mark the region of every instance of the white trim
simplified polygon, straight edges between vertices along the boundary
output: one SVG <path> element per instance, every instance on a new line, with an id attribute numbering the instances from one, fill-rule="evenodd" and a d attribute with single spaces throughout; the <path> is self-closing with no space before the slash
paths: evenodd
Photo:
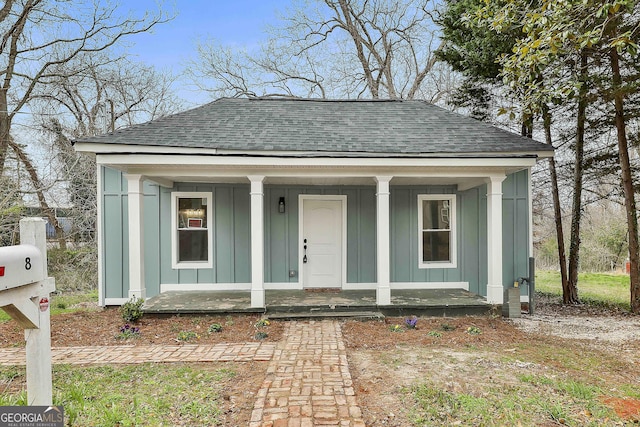
<path id="1" fill-rule="evenodd" d="M 397 289 L 395 290 L 404 289 L 463 289 L 467 291 L 469 290 L 469 282 L 391 282 L 391 289 Z"/>
<path id="2" fill-rule="evenodd" d="M 97 174 L 96 177 L 97 186 L 96 184 L 97 198 L 97 224 L 96 231 L 97 235 L 98 257 L 98 291 L 99 293 L 98 304 L 103 307 L 106 305 L 105 298 L 105 293 L 103 275 L 104 270 L 103 259 L 104 254 L 103 245 L 103 229 L 104 225 L 103 220 L 103 197 L 104 197 L 102 173 L 105 167 L 96 163 Z"/>
<path id="3" fill-rule="evenodd" d="M 345 283 L 343 286 L 343 290 L 377 290 L 377 283 Z"/>
<path id="4" fill-rule="evenodd" d="M 139 298 L 146 299 L 146 282 L 145 278 L 144 253 L 144 176 L 137 174 L 122 174 L 127 181 L 127 187 L 128 215 L 129 281 L 128 298 Z"/>
<path id="5" fill-rule="evenodd" d="M 188 283 L 184 284 L 160 284 L 160 293 L 171 291 L 213 291 L 228 290 L 251 291 L 251 283 Z M 390 282 L 390 288 L 398 290 L 405 289 L 460 289 L 469 290 L 469 282 Z M 304 290 L 301 283 L 297 282 L 268 282 L 264 284 L 264 290 Z M 344 283 L 341 290 L 377 290 L 377 283 Z M 128 300 L 122 299 L 124 303 Z"/>
<path id="6" fill-rule="evenodd" d="M 213 213 L 214 209 L 213 200 L 213 196 L 211 192 L 171 192 L 171 242 L 172 264 L 172 269 L 208 269 L 213 268 Z M 208 258 L 206 262 L 179 262 L 178 257 L 178 227 L 177 216 L 178 207 L 177 200 L 180 198 L 200 198 L 207 199 L 207 212 Z"/>
<path id="7" fill-rule="evenodd" d="M 247 176 L 250 182 L 250 221 L 251 240 L 250 244 L 251 258 L 251 308 L 257 308 L 265 307 L 264 272 L 264 184 L 263 186 L 264 176 L 260 175 L 251 175 Z"/>
<path id="8" fill-rule="evenodd" d="M 105 298 L 104 305 L 102 306 L 120 306 L 126 303 L 129 300 L 126 298 Z"/>
<path id="9" fill-rule="evenodd" d="M 510 168 L 517 167 L 521 169 L 535 165 L 537 157 L 467 157 L 413 158 L 401 158 L 391 157 L 387 154 L 376 157 L 330 157 L 327 153 L 327 157 L 264 157 L 230 156 L 187 155 L 145 154 L 113 154 L 106 152 L 98 155 L 96 159 L 97 163 L 111 165 L 121 165 L 152 166 L 165 165 L 175 170 L 183 169 L 188 171 L 191 166 L 199 165 L 206 166 L 262 166 L 282 168 L 293 167 L 352 167 L 356 168 L 369 167 L 380 167 L 387 171 L 396 167 L 433 167 L 445 171 L 452 167 L 477 167 L 482 169 L 497 167 Z"/>
<path id="10" fill-rule="evenodd" d="M 251 291 L 251 283 L 186 283 L 182 284 L 160 284 L 160 293 L 172 291 L 225 291 L 232 290 Z"/>
<path id="11" fill-rule="evenodd" d="M 502 231 L 503 223 L 502 211 L 503 207 L 502 198 L 503 192 L 502 183 L 506 176 L 502 176 L 494 175 L 487 178 L 487 288 L 487 301 L 493 304 L 502 304 L 504 297 L 504 289 L 502 269 L 503 267 L 503 248 L 502 239 L 503 235 Z"/>
<path id="12" fill-rule="evenodd" d="M 303 290 L 301 283 L 297 282 L 269 282 L 264 284 L 264 290 Z"/>
<path id="13" fill-rule="evenodd" d="M 341 273 L 341 288 L 345 286 L 347 275 L 347 195 L 318 195 L 300 194 L 298 198 L 298 220 L 299 224 L 298 231 L 299 245 L 298 257 L 299 263 L 298 267 L 299 277 L 299 282 L 302 289 L 305 288 L 304 282 L 303 263 L 303 255 L 304 223 L 304 200 L 314 200 L 337 201 L 341 201 L 342 217 L 342 231 L 341 244 L 342 248 Z"/>
<path id="14" fill-rule="evenodd" d="M 391 278 L 390 272 L 391 270 L 390 241 L 390 182 L 393 178 L 393 176 L 375 176 L 376 184 L 376 253 L 377 275 L 376 303 L 379 305 L 391 305 L 391 300 L 390 282 Z"/>
<path id="15" fill-rule="evenodd" d="M 457 268 L 457 228 L 456 194 L 421 194 L 417 195 L 418 213 L 418 268 L 423 269 L 442 269 Z M 447 200 L 450 204 L 450 226 L 449 230 L 450 236 L 450 262 L 423 261 L 423 239 L 422 235 L 423 231 L 423 210 L 422 205 L 424 200 Z"/>

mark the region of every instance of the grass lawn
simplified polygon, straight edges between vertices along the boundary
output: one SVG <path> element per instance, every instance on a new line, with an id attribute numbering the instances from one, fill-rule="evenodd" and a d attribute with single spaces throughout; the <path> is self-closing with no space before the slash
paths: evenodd
<path id="1" fill-rule="evenodd" d="M 234 365 L 196 364 L 192 365 L 168 364 L 146 364 L 141 365 L 81 367 L 55 364 L 53 374 L 54 405 L 63 405 L 66 426 L 131 426 L 154 425 L 216 425 L 219 421 L 225 384 L 235 378 Z M 24 383 L 25 367 L 0 367 L 0 384 L 10 388 L 14 383 Z M 0 393 L 0 405 L 26 405 L 26 393 L 22 391 Z"/>
<path id="2" fill-rule="evenodd" d="M 583 302 L 602 305 L 617 307 L 627 310 L 630 308 L 630 285 L 629 276 L 624 274 L 596 273 L 580 273 L 578 283 L 578 295 Z M 562 289 L 560 277 L 560 273 L 556 271 L 536 271 L 536 291 L 554 295 L 562 295 Z"/>
<path id="3" fill-rule="evenodd" d="M 79 292 L 55 294 L 52 295 L 50 304 L 51 310 L 51 314 L 54 315 L 60 313 L 80 311 L 85 308 L 81 305 L 84 303 L 97 303 L 98 299 L 98 290 L 94 290 L 89 292 Z M 5 322 L 11 319 L 9 315 L 4 310 L 0 310 L 0 322 Z"/>

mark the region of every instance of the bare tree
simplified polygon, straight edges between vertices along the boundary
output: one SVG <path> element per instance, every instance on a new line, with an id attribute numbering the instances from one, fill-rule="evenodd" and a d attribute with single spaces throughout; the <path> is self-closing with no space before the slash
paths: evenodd
<path id="1" fill-rule="evenodd" d="M 298 2 L 278 26 L 269 29 L 269 36 L 258 51 L 238 51 L 223 47 L 211 40 L 198 44 L 198 58 L 192 61 L 190 69 L 191 76 L 199 87 L 210 92 L 214 96 L 296 96 L 330 98 L 374 98 L 438 100 L 447 89 L 444 85 L 451 76 L 437 75 L 436 70 L 446 73 L 449 69 L 443 64 L 437 62 L 434 53 L 439 43 L 433 18 L 436 2 L 429 0 L 415 0 L 403 2 L 388 0 L 326 0 L 314 2 Z"/>
<path id="2" fill-rule="evenodd" d="M 34 97 L 52 83 L 85 72 L 82 68 L 63 66 L 72 62 L 79 64 L 78 59 L 104 52 L 114 53 L 112 49 L 127 36 L 148 31 L 156 25 L 169 19 L 160 12 L 142 17 L 120 16 L 116 6 L 99 2 L 87 2 L 79 0 L 6 0 L 0 11 L 0 90 L 0 176 L 4 175 L 5 162 L 9 149 L 24 164 L 43 211 L 61 236 L 61 229 L 53 211 L 48 205 L 37 169 L 24 148 L 12 138 L 12 127 L 17 115 L 30 107 Z"/>
<path id="3" fill-rule="evenodd" d="M 95 194 L 96 176 L 96 166 L 93 158 L 75 153 L 69 141 L 75 137 L 102 134 L 178 111 L 182 106 L 171 90 L 173 77 L 140 64 L 132 63 L 122 58 L 111 62 L 102 60 L 98 57 L 85 58 L 85 63 L 78 66 L 73 62 L 66 65 L 86 70 L 81 73 L 59 79 L 47 86 L 45 91 L 33 97 L 32 104 L 40 120 L 38 124 L 50 141 L 50 153 L 59 173 L 55 180 L 64 182 L 73 213 L 74 239 L 92 241 L 95 229 L 96 205 Z"/>

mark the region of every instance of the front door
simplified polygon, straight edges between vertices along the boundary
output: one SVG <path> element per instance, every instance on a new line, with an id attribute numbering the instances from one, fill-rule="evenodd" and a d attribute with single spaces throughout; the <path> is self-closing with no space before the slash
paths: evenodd
<path id="1" fill-rule="evenodd" d="M 312 196 L 302 196 L 301 246 L 302 250 L 302 271 L 303 287 L 308 288 L 338 288 L 342 287 L 343 265 L 344 196 L 316 198 Z"/>

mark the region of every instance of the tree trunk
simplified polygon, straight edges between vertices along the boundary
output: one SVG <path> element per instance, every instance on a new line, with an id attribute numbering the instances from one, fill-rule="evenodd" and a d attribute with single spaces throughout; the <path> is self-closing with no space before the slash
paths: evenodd
<path id="1" fill-rule="evenodd" d="M 629 243 L 630 273 L 630 301 L 631 311 L 636 314 L 640 313 L 640 268 L 637 214 L 631 167 L 629 158 L 628 145 L 626 134 L 626 126 L 624 114 L 624 95 L 621 89 L 622 81 L 619 65 L 619 57 L 616 48 L 610 49 L 610 55 L 613 83 L 613 93 L 615 109 L 615 121 L 623 190 L 624 191 Z"/>
<path id="2" fill-rule="evenodd" d="M 580 232 L 580 226 L 582 210 L 582 193 L 584 166 L 584 142 L 586 118 L 586 112 L 587 102 L 586 98 L 588 73 L 587 68 L 587 56 L 585 52 L 581 52 L 580 75 L 581 86 L 578 99 L 575 150 L 575 162 L 574 173 L 572 215 L 568 270 L 568 280 L 566 285 L 563 289 L 563 304 L 575 304 L 579 302 L 577 289 L 579 266 Z"/>
<path id="3" fill-rule="evenodd" d="M 0 88 L 0 176 L 3 176 L 8 147 L 11 121 L 8 111 L 7 93 L 5 89 Z"/>
<path id="4" fill-rule="evenodd" d="M 558 249 L 558 258 L 561 276 L 561 281 L 563 292 L 563 301 L 565 289 L 568 289 L 567 265 L 565 249 L 564 236 L 560 203 L 556 166 L 554 157 L 549 158 L 549 167 L 551 180 L 554 211 L 554 216 L 556 228 L 556 233 Z M 551 117 L 548 106 L 543 105 L 543 120 L 546 143 L 552 146 Z"/>
<path id="5" fill-rule="evenodd" d="M 56 218 L 54 210 L 48 204 L 44 195 L 44 187 L 38 177 L 37 171 L 32 163 L 29 159 L 24 151 L 16 144 L 13 141 L 9 140 L 9 144 L 12 149 L 20 161 L 25 167 L 32 183 L 39 201 L 40 206 L 44 214 L 48 219 L 50 224 L 54 227 L 59 245 L 62 250 L 66 249 L 66 240 L 63 229 Z"/>

